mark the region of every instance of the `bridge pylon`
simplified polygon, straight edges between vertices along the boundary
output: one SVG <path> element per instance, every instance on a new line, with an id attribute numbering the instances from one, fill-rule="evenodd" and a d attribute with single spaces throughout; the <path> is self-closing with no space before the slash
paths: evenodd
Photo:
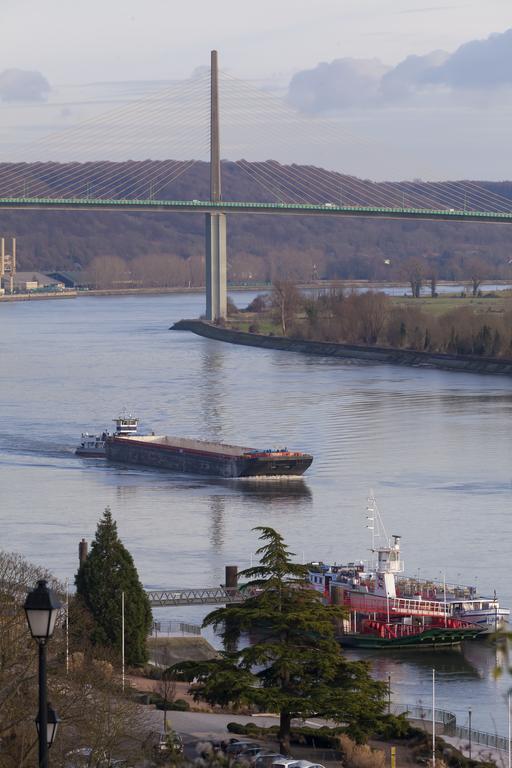
<path id="1" fill-rule="evenodd" d="M 206 319 L 213 322 L 227 317 L 227 239 L 226 216 L 223 212 L 206 213 L 205 222 L 205 273 L 206 295 Z M 218 75 L 218 60 L 217 51 L 211 51 L 211 89 L 210 112 L 210 198 L 212 202 L 220 202 L 221 196 L 219 102 Z"/>

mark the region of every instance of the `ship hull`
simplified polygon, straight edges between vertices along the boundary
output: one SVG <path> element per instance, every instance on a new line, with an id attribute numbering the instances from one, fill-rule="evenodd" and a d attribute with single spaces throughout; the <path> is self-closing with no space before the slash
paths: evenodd
<path id="1" fill-rule="evenodd" d="M 79 449 L 79 448 L 75 450 L 75 455 L 83 457 L 92 458 L 105 459 L 106 454 L 104 449 L 100 450 L 93 450 Z"/>
<path id="2" fill-rule="evenodd" d="M 394 650 L 398 648 L 427 649 L 456 646 L 465 640 L 474 640 L 482 634 L 482 629 L 476 627 L 457 630 L 444 630 L 439 628 L 429 629 L 415 635 L 395 638 L 384 638 L 369 634 L 361 633 L 347 633 L 338 637 L 338 641 L 342 646 L 366 649 Z"/>
<path id="3" fill-rule="evenodd" d="M 254 457 L 225 455 L 186 449 L 167 445 L 143 444 L 142 442 L 113 439 L 107 441 L 106 448 L 107 458 L 112 461 L 154 467 L 179 473 L 188 473 L 230 478 L 296 476 L 302 475 L 312 462 L 312 457 L 305 454 L 298 456 L 268 457 L 264 456 Z"/>

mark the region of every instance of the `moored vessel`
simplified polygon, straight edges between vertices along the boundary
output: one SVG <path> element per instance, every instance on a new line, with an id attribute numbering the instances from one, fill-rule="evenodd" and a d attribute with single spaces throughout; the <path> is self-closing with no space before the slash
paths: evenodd
<path id="1" fill-rule="evenodd" d="M 296 451 L 291 451 L 286 448 L 268 449 L 258 449 L 179 437 L 150 435 L 136 436 L 115 434 L 108 436 L 105 442 L 106 455 L 112 461 L 156 467 L 181 473 L 190 473 L 230 478 L 297 476 L 302 475 L 313 461 L 312 455 Z"/>
<path id="2" fill-rule="evenodd" d="M 87 432 L 82 433 L 80 445 L 75 449 L 75 454 L 79 456 L 93 458 L 105 458 L 106 454 L 105 447 L 106 439 L 112 434 L 104 430 L 101 434 L 94 435 Z M 130 415 L 127 416 L 123 415 L 113 420 L 116 426 L 114 434 L 126 436 L 132 436 L 137 434 L 138 424 L 138 419 Z"/>
<path id="3" fill-rule="evenodd" d="M 327 602 L 346 606 L 349 616 L 342 624 L 339 639 L 343 645 L 365 648 L 427 648 L 456 645 L 465 640 L 477 638 L 490 631 L 498 630 L 510 611 L 501 609 L 495 597 L 491 600 L 477 596 L 473 588 L 459 587 L 450 592 L 445 587 L 419 590 L 419 581 L 403 577 L 404 566 L 400 551 L 400 536 L 387 537 L 373 496 L 369 501 L 368 514 L 369 527 L 372 531 L 372 552 L 376 558 L 374 565 L 366 566 L 362 561 L 339 565 L 327 565 L 321 562 L 310 564 L 309 581 L 314 588 L 322 592 Z M 382 546 L 375 546 L 375 528 L 382 530 L 385 542 Z"/>

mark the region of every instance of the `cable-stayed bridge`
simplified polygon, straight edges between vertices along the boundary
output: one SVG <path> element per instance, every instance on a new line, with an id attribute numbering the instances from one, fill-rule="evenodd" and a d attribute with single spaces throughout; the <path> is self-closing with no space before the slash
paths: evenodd
<path id="1" fill-rule="evenodd" d="M 329 140 L 333 142 L 354 141 L 336 122 L 309 120 L 295 112 L 286 103 L 218 71 L 216 52 L 212 52 L 211 69 L 188 81 L 150 92 L 146 97 L 34 142 L 24 153 L 21 161 L 0 163 L 0 209 L 84 211 L 88 210 L 185 212 L 205 214 L 206 315 L 211 321 L 226 316 L 227 284 L 226 215 L 250 214 L 417 219 L 464 222 L 512 223 L 512 199 L 470 181 L 456 182 L 372 182 L 351 174 L 329 171 L 314 164 L 298 165 L 258 159 L 236 159 L 236 168 L 248 181 L 244 200 L 226 199 L 231 165 L 221 162 L 220 126 L 222 113 L 223 144 L 234 157 L 247 150 L 254 157 L 265 157 L 269 142 L 282 144 L 285 152 L 292 141 L 305 148 Z M 204 159 L 210 163 L 210 185 L 198 184 L 196 199 L 184 200 L 182 177 L 194 173 L 194 166 Z M 368 147 L 360 136 L 354 138 L 364 152 L 382 152 L 382 148 Z M 240 138 L 248 133 L 250 140 L 245 146 Z"/>

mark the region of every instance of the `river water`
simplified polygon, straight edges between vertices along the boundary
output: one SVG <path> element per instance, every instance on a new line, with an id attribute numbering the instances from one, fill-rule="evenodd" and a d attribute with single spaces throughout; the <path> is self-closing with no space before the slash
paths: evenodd
<path id="1" fill-rule="evenodd" d="M 223 581 L 225 563 L 247 567 L 258 544 L 253 526 L 267 524 L 279 530 L 299 558 L 341 562 L 367 557 L 370 540 L 365 518 L 366 498 L 373 488 L 388 531 L 400 534 L 408 573 L 474 584 L 483 594 L 497 591 L 503 605 L 512 607 L 511 557 L 512 553 L 512 379 L 369 364 L 233 346 L 167 330 L 174 320 L 201 315 L 205 299 L 199 295 L 167 295 L 8 303 L 0 304 L 0 548 L 19 552 L 71 582 L 77 566 L 77 545 L 82 536 L 91 539 L 104 507 L 110 505 L 124 543 L 132 553 L 146 587 L 215 586 Z M 285 445 L 314 453 L 315 461 L 302 481 L 221 481 L 75 458 L 73 451 L 82 430 L 103 430 L 124 407 L 140 417 L 142 429 L 265 447 Z M 391 678 L 394 701 L 430 705 L 432 666 L 437 669 L 437 706 L 455 712 L 463 725 L 472 706 L 474 727 L 506 733 L 506 692 L 510 677 L 495 678 L 496 650 L 485 643 L 472 643 L 461 652 L 370 654 L 376 675 Z M 162 617 L 199 621 L 206 612 L 201 608 L 162 611 Z M 240 307 L 252 299 L 250 293 L 232 296 Z"/>

